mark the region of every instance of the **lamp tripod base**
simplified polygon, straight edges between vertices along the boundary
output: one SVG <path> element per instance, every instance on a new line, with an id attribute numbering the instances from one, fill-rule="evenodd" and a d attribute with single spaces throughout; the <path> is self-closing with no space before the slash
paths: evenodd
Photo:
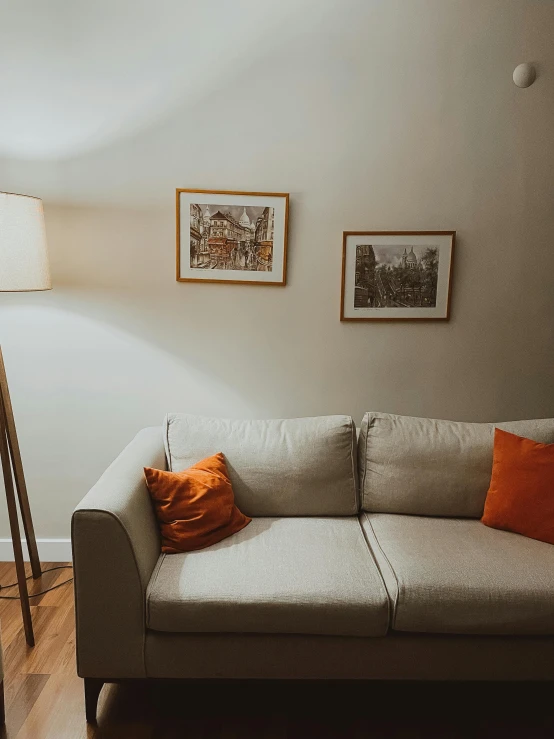
<path id="1" fill-rule="evenodd" d="M 14 555 L 24 629 L 27 644 L 32 647 L 35 643 L 20 531 L 17 507 L 19 507 L 29 554 L 33 579 L 38 579 L 42 574 L 27 491 L 8 384 L 2 352 L 0 347 L 0 453 Z"/>

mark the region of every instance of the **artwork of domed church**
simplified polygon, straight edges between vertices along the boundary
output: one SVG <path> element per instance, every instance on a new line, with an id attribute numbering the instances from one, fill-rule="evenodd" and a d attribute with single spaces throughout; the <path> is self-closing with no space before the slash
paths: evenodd
<path id="1" fill-rule="evenodd" d="M 356 246 L 356 256 L 354 308 L 432 308 L 436 307 L 439 257 L 439 249 L 429 246 L 391 246 L 360 244 Z"/>
<path id="2" fill-rule="evenodd" d="M 418 259 L 414 252 L 413 248 L 412 246 L 408 254 L 406 247 L 402 256 L 402 266 L 407 269 L 417 269 L 418 265 Z"/>
<path id="3" fill-rule="evenodd" d="M 195 269 L 257 271 L 265 272 L 272 271 L 273 257 L 274 223 L 275 216 L 273 207 L 238 206 L 191 203 L 190 208 L 190 267 Z"/>

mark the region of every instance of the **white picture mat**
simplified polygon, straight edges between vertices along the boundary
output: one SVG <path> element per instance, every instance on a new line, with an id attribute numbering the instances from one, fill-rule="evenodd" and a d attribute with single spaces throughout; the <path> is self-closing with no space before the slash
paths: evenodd
<path id="1" fill-rule="evenodd" d="M 358 235 L 349 234 L 346 238 L 344 299 L 343 314 L 344 318 L 446 318 L 448 314 L 448 298 L 450 269 L 452 257 L 452 236 L 448 234 L 422 234 L 414 235 L 406 234 L 376 235 L 372 234 Z M 398 308 L 380 307 L 354 308 L 356 251 L 357 245 L 417 247 L 438 247 L 439 257 L 436 308 Z"/>
<path id="2" fill-rule="evenodd" d="M 179 192 L 180 221 L 180 278 L 200 279 L 204 277 L 212 280 L 254 282 L 280 282 L 284 279 L 285 227 L 286 198 L 282 196 L 267 196 L 239 195 L 219 193 L 185 192 Z M 274 230 L 272 270 L 267 272 L 260 271 L 203 269 L 190 267 L 190 205 L 195 203 L 199 204 L 239 206 L 274 207 Z"/>

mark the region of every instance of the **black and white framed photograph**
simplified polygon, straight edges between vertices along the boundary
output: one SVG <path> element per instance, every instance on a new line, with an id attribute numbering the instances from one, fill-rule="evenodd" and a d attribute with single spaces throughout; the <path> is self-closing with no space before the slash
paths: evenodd
<path id="1" fill-rule="evenodd" d="M 344 232 L 341 301 L 341 321 L 393 320 L 449 320 L 450 302 L 453 256 L 455 237 L 455 231 Z"/>
<path id="2" fill-rule="evenodd" d="M 249 284 L 286 285 L 286 275 L 288 206 L 288 193 L 268 193 L 179 189 L 176 194 L 177 232 L 177 280 Z"/>

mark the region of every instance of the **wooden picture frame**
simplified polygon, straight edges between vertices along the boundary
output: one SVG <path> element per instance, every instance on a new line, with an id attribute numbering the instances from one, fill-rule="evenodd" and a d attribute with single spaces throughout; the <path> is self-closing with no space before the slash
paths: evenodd
<path id="1" fill-rule="evenodd" d="M 341 300 L 340 321 L 447 321 L 450 317 L 452 274 L 456 231 L 344 231 L 343 237 Z"/>
<path id="2" fill-rule="evenodd" d="M 176 279 L 180 282 L 201 282 L 231 284 L 286 286 L 289 193 L 255 192 L 177 188 L 176 193 Z"/>

